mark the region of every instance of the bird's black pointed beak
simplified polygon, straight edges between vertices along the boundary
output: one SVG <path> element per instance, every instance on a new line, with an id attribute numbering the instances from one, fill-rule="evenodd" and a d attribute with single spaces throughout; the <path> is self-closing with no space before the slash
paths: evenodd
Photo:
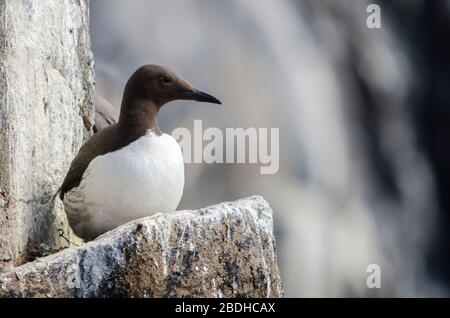
<path id="1" fill-rule="evenodd" d="M 200 102 L 205 102 L 217 104 L 222 104 L 218 99 L 211 95 L 206 93 L 199 90 L 194 90 L 196 91 L 189 91 L 185 92 L 187 99 L 194 100 Z"/>

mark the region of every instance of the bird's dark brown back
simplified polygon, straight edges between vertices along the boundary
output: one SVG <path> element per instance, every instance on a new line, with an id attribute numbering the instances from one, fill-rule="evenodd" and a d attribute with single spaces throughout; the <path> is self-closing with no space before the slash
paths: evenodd
<path id="1" fill-rule="evenodd" d="M 64 180 L 60 190 L 60 197 L 63 201 L 65 193 L 69 191 L 73 188 L 79 186 L 83 175 L 91 161 L 97 157 L 104 154 L 122 148 L 116 137 L 117 133 L 117 123 L 101 130 L 92 136 L 80 149 L 77 155 L 72 162 L 68 172 Z"/>

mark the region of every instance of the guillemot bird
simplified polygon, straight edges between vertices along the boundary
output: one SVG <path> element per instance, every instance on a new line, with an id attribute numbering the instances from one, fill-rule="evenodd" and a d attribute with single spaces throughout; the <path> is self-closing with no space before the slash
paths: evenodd
<path id="1" fill-rule="evenodd" d="M 218 99 L 195 88 L 168 67 L 157 65 L 144 65 L 132 74 L 125 86 L 118 122 L 99 131 L 90 138 L 81 148 L 73 161 L 60 189 L 60 197 L 63 202 L 70 226 L 76 235 L 87 241 L 94 239 L 99 235 L 129 221 L 159 212 L 170 212 L 176 210 L 182 195 L 184 184 L 184 165 L 181 150 L 176 140 L 170 136 L 161 132 L 157 123 L 157 114 L 162 106 L 174 100 L 190 100 L 221 104 Z"/>

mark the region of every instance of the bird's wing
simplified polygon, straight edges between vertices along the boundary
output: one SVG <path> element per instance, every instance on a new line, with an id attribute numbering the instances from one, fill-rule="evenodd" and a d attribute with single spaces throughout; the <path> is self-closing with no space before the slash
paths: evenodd
<path id="1" fill-rule="evenodd" d="M 77 155 L 72 162 L 68 172 L 59 191 L 59 195 L 62 201 L 64 198 L 64 194 L 80 184 L 82 177 L 90 162 L 98 156 L 114 150 L 113 148 L 113 144 L 110 139 L 115 137 L 115 133 L 116 125 L 112 125 L 100 131 L 92 136 L 80 149 Z"/>

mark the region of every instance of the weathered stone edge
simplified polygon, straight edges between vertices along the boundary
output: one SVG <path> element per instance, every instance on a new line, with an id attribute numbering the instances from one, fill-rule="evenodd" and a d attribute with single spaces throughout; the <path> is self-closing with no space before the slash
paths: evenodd
<path id="1" fill-rule="evenodd" d="M 107 264 L 112 261 L 120 263 L 124 256 L 119 247 L 126 240 L 134 240 L 133 235 L 138 228 L 147 230 L 163 223 L 189 222 L 194 220 L 206 222 L 220 222 L 223 218 L 227 218 L 233 213 L 247 212 L 256 223 L 259 230 L 273 238 L 273 226 L 272 211 L 268 203 L 261 196 L 253 196 L 232 202 L 225 202 L 196 210 L 188 210 L 165 214 L 158 214 L 130 222 L 106 233 L 92 242 L 76 247 L 67 249 L 60 252 L 23 265 L 7 273 L 0 275 L 0 297 L 83 297 L 102 296 L 100 289 L 105 277 L 111 274 L 112 269 L 106 266 L 120 266 L 120 264 Z M 106 248 L 112 255 L 105 260 L 93 260 L 96 264 L 96 273 L 81 273 L 89 278 L 80 280 L 81 286 L 75 288 L 66 282 L 54 286 L 58 278 L 66 280 L 71 275 L 70 270 L 74 271 L 74 280 L 79 273 L 75 274 L 80 269 L 76 266 L 81 266 L 82 271 L 86 270 L 86 254 L 104 256 Z M 273 240 L 269 253 L 275 263 L 274 269 L 269 275 L 268 282 L 276 282 L 275 288 L 266 295 L 272 297 L 279 297 L 283 296 L 280 276 L 276 262 L 275 241 Z M 98 270 L 98 265 L 102 266 L 102 262 L 106 262 L 105 267 Z M 135 242 L 127 242 L 129 246 Z M 50 280 L 49 276 L 53 276 Z"/>

